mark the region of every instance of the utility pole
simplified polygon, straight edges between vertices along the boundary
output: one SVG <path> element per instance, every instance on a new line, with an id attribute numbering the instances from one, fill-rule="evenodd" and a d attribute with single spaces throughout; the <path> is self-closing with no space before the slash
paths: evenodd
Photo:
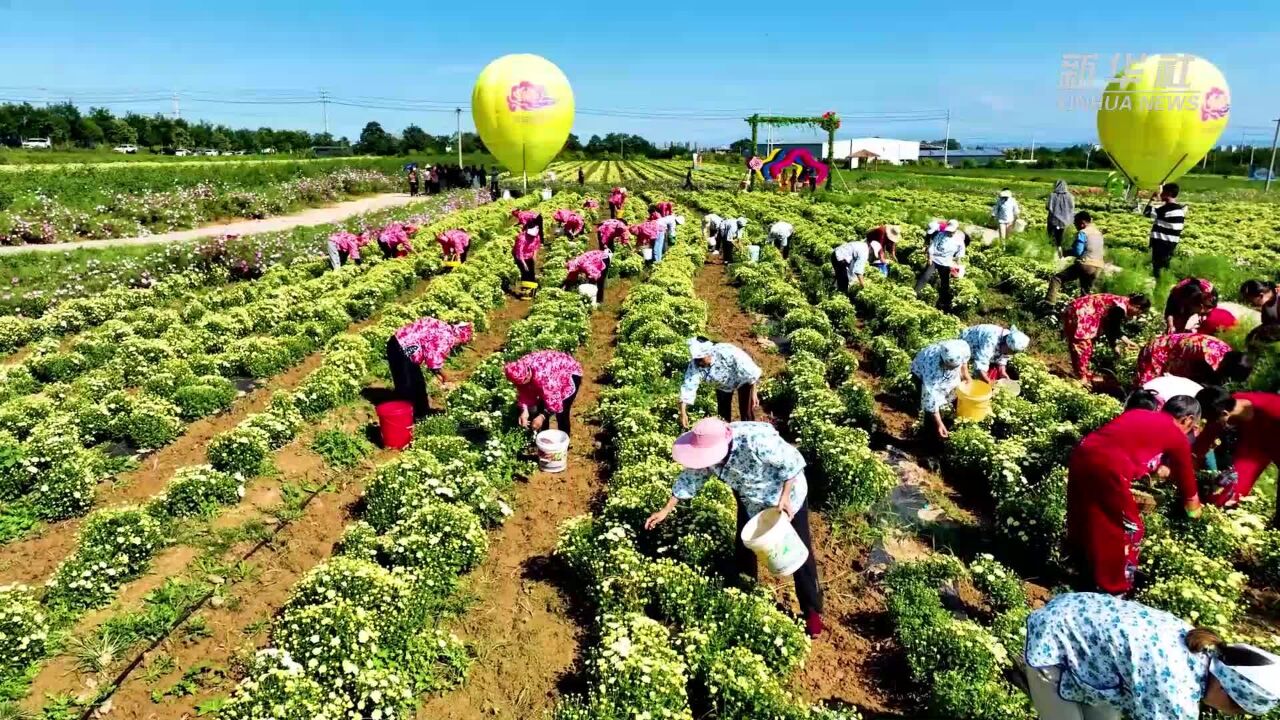
<path id="1" fill-rule="evenodd" d="M 1269 192 L 1273 179 L 1277 150 L 1277 141 L 1280 140 L 1280 118 L 1275 119 L 1276 129 L 1273 135 L 1273 141 L 1270 159 L 1264 192 Z"/>
<path id="2" fill-rule="evenodd" d="M 1034 164 L 1035 144 L 1035 136 L 1033 132 L 1031 139 L 1030 160 Z"/>
<path id="3" fill-rule="evenodd" d="M 1085 169 L 1088 170 L 1092 151 L 1094 147 L 1091 142 L 1086 151 L 1086 162 Z"/>
<path id="4" fill-rule="evenodd" d="M 622 161 L 625 161 L 625 139 L 620 137 L 619 139 L 620 147 L 620 156 Z"/>
<path id="5" fill-rule="evenodd" d="M 462 158 L 461 131 L 461 108 L 455 108 L 456 119 L 457 137 L 458 163 L 459 168 L 463 167 Z"/>
<path id="6" fill-rule="evenodd" d="M 175 91 L 172 95 L 172 109 L 173 117 L 175 120 L 180 118 L 180 106 L 178 93 Z"/>
<path id="7" fill-rule="evenodd" d="M 320 92 L 320 98 L 323 110 L 323 124 L 324 132 L 327 136 L 329 133 L 329 126 L 327 110 L 328 100 L 327 91 L 322 89 Z"/>
<path id="8" fill-rule="evenodd" d="M 944 167 L 949 166 L 949 152 L 950 130 L 951 113 L 948 107 L 946 114 L 946 120 L 944 146 Z"/>

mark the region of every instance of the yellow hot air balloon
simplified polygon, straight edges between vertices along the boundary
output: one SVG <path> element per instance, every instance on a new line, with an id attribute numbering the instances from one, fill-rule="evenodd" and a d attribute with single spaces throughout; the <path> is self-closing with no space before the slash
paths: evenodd
<path id="1" fill-rule="evenodd" d="M 530 54 L 512 54 L 494 60 L 480 74 L 473 90 L 472 111 L 476 127 L 487 148 L 512 173 L 538 173 L 546 167 L 562 148 L 572 127 L 575 105 L 572 89 L 566 77 L 558 67 L 542 57 Z"/>
<path id="2" fill-rule="evenodd" d="M 1174 181 L 1201 160 L 1219 138 L 1227 123 L 1230 109 L 1229 88 L 1221 72 L 1207 60 L 1193 55 L 1176 54 L 1149 56 L 1125 69 L 1106 86 L 1097 116 L 1097 126 L 1101 144 L 1138 189 L 1155 189 L 1160 183 Z"/>

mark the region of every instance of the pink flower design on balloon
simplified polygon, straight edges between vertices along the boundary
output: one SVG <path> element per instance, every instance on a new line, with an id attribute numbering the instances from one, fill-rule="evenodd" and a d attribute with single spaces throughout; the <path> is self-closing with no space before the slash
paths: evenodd
<path id="1" fill-rule="evenodd" d="M 546 89 L 541 85 L 537 85 L 527 81 L 521 81 L 510 89 L 507 99 L 509 111 L 531 111 L 554 105 L 556 100 L 546 95 Z"/>
<path id="2" fill-rule="evenodd" d="M 1207 91 L 1201 105 L 1201 120 L 1205 121 L 1222 119 L 1226 117 L 1230 110 L 1230 98 L 1227 91 L 1218 87 L 1213 87 Z"/>
<path id="3" fill-rule="evenodd" d="M 753 156 L 748 162 L 748 166 L 751 170 L 755 171 L 759 171 L 763 166 L 763 161 L 758 157 Z"/>

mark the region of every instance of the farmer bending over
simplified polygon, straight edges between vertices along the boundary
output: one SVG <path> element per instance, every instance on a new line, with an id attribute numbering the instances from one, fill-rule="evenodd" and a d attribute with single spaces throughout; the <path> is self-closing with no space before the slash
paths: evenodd
<path id="1" fill-rule="evenodd" d="M 1094 294 L 1080 297 L 1072 301 L 1064 311 L 1062 319 L 1063 333 L 1076 377 L 1086 383 L 1091 383 L 1093 379 L 1090 369 L 1095 340 L 1101 336 L 1113 342 L 1120 341 L 1134 345 L 1123 334 L 1124 321 L 1141 315 L 1151 308 L 1150 300 L 1145 295 L 1135 294 L 1126 297 L 1110 294 Z"/>
<path id="2" fill-rule="evenodd" d="M 425 366 L 442 384 L 447 382 L 443 369 L 444 362 L 454 348 L 470 341 L 473 331 L 472 323 L 449 324 L 432 317 L 424 317 L 398 329 L 387 342 L 386 354 L 396 394 L 399 399 L 413 403 L 416 418 L 422 418 L 429 410 L 426 382 L 421 367 Z"/>
<path id="3" fill-rule="evenodd" d="M 1011 377 L 1007 367 L 1008 362 L 1014 354 L 1025 351 L 1030 343 L 1030 338 L 1015 327 L 1007 329 L 995 324 L 980 324 L 968 328 L 962 331 L 960 338 L 968 344 L 971 354 L 974 373 L 979 380 L 991 384 L 998 379 Z"/>
<path id="4" fill-rule="evenodd" d="M 939 438 L 945 439 L 950 435 L 941 416 L 941 409 L 952 401 L 959 386 L 970 381 L 968 366 L 971 354 L 967 341 L 957 339 L 937 342 L 923 348 L 912 361 L 911 372 L 920 383 L 921 410 L 931 415 L 936 433 Z"/>
<path id="5" fill-rule="evenodd" d="M 569 435 L 571 408 L 581 386 L 583 370 L 579 363 L 568 353 L 551 350 L 541 350 L 532 352 L 504 366 L 505 377 L 517 388 L 516 404 L 520 411 L 518 424 L 535 432 L 542 430 L 553 414 L 556 419 L 557 429 Z"/>
<path id="6" fill-rule="evenodd" d="M 713 343 L 703 336 L 688 340 L 691 359 L 685 373 L 680 392 L 680 422 L 682 430 L 688 428 L 687 408 L 696 402 L 698 387 L 705 380 L 716 387 L 718 415 L 727 422 L 732 419 L 733 395 L 737 393 L 739 401 L 739 413 L 742 420 L 754 420 L 759 401 L 756 386 L 761 376 L 761 370 L 745 351 L 729 343 Z"/>
<path id="7" fill-rule="evenodd" d="M 808 551 L 808 559 L 794 574 L 795 589 L 809 637 L 817 637 L 824 630 L 821 615 L 823 602 L 816 559 L 810 532 L 807 502 L 807 485 L 804 473 L 805 461 L 797 449 L 784 441 L 772 425 L 761 422 L 742 422 L 728 423 L 716 418 L 704 418 L 676 440 L 672 450 L 673 459 L 685 468 L 676 479 L 666 505 L 646 519 L 645 528 L 651 530 L 664 521 L 681 500 L 691 500 L 711 477 L 716 477 L 732 489 L 737 504 L 737 525 L 735 555 L 739 571 L 754 579 L 757 575 L 756 556 L 741 541 L 742 530 L 751 518 L 768 508 L 776 507 L 789 518 L 793 528 Z"/>

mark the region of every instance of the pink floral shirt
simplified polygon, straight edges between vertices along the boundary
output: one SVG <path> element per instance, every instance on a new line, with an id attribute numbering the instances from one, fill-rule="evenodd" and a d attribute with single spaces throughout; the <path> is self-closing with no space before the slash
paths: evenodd
<path id="1" fill-rule="evenodd" d="M 672 202 L 664 201 L 656 204 L 658 213 L 663 217 L 670 216 L 674 214 L 674 207 Z"/>
<path id="2" fill-rule="evenodd" d="M 601 248 L 612 248 L 615 242 L 620 241 L 626 245 L 628 234 L 628 228 L 624 221 L 614 219 L 610 219 L 601 223 L 597 228 L 597 234 Z"/>
<path id="3" fill-rule="evenodd" d="M 467 343 L 471 338 L 473 331 L 472 323 L 462 323 L 458 325 L 451 325 L 432 317 L 424 317 L 395 331 L 395 337 L 407 357 L 416 364 L 425 366 L 432 370 L 440 370 L 449 354 L 456 346 Z"/>
<path id="4" fill-rule="evenodd" d="M 608 199 L 609 204 L 616 208 L 620 208 L 624 205 L 628 195 L 619 188 L 613 188 Z"/>
<path id="5" fill-rule="evenodd" d="M 593 282 L 599 280 L 604 273 L 606 268 L 605 264 L 609 258 L 609 253 L 605 251 L 595 250 L 586 252 L 566 262 L 566 267 L 570 277 L 578 273 L 584 275 Z"/>
<path id="6" fill-rule="evenodd" d="M 651 220 L 629 227 L 630 233 L 637 238 L 637 242 L 642 245 L 651 245 L 661 233 L 661 228 L 655 220 Z"/>
<path id="7" fill-rule="evenodd" d="M 358 260 L 361 258 L 360 249 L 366 242 L 362 237 L 346 231 L 339 231 L 330 235 L 329 240 L 337 250 L 347 253 L 349 258 L 353 260 Z"/>
<path id="8" fill-rule="evenodd" d="M 1212 336 L 1194 333 L 1179 333 L 1155 337 L 1140 351 L 1136 368 L 1136 384 L 1141 386 L 1164 374 L 1175 375 L 1198 381 L 1204 378 L 1206 369 L 1216 371 L 1225 357 L 1232 349 L 1228 343 Z"/>
<path id="9" fill-rule="evenodd" d="M 397 248 L 402 247 L 407 250 L 412 251 L 412 246 L 409 239 L 418 231 L 416 226 L 396 222 L 388 225 L 378 232 L 378 238 L 379 242 L 393 248 Z"/>
<path id="10" fill-rule="evenodd" d="M 541 402 L 551 413 L 563 412 L 565 400 L 575 393 L 577 389 L 572 376 L 581 376 L 583 372 L 581 365 L 569 354 L 551 349 L 532 352 L 506 365 L 504 369 L 507 378 L 517 387 L 517 404 L 522 408 L 535 409 Z"/>
<path id="11" fill-rule="evenodd" d="M 528 231 L 521 231 L 517 236 L 513 250 L 515 257 L 523 261 L 530 261 L 534 259 L 541 246 L 542 239 L 540 235 L 536 232 L 536 228 L 532 228 Z"/>
<path id="12" fill-rule="evenodd" d="M 554 212 L 553 219 L 564 227 L 565 232 L 570 235 L 576 235 L 581 233 L 584 228 L 584 222 L 582 217 L 571 210 L 561 209 Z"/>
<path id="13" fill-rule="evenodd" d="M 451 229 L 437 235 L 437 240 L 440 244 L 444 253 L 460 255 L 466 251 L 470 241 L 470 237 L 468 233 L 460 229 Z"/>
<path id="14" fill-rule="evenodd" d="M 584 208 L 590 210 L 594 210 L 599 208 L 599 203 L 596 199 L 592 198 L 587 198 L 584 202 Z"/>
<path id="15" fill-rule="evenodd" d="M 538 216 L 538 212 L 534 211 L 514 209 L 511 214 L 519 226 L 523 227 L 533 220 Z"/>

